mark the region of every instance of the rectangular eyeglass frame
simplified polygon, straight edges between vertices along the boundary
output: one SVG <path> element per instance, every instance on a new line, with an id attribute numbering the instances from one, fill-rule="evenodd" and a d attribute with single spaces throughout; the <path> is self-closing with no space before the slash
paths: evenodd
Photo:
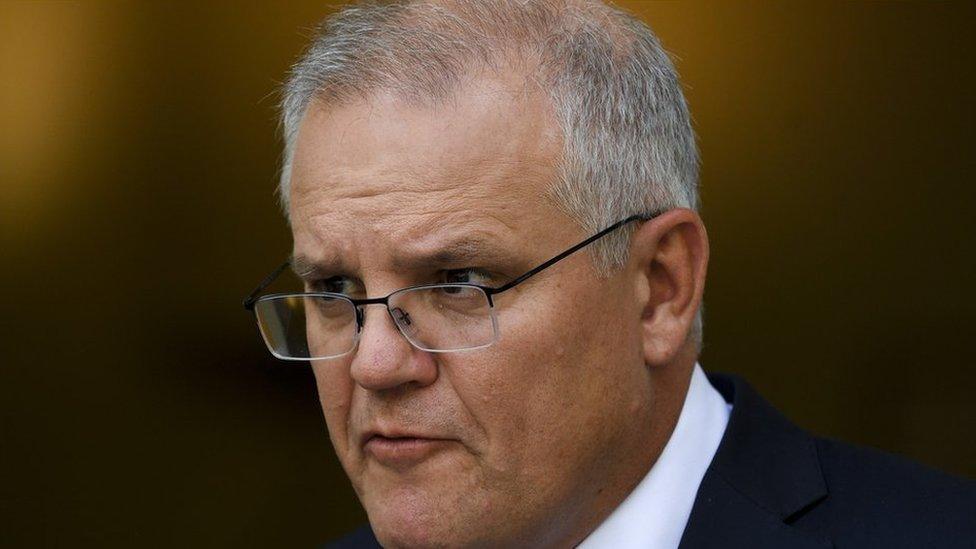
<path id="1" fill-rule="evenodd" d="M 274 282 L 281 273 L 291 265 L 291 258 L 286 260 L 262 280 L 258 285 L 243 301 L 243 307 L 256 315 L 255 304 L 260 301 L 288 297 L 322 297 L 339 298 L 352 303 L 356 312 L 357 334 L 361 331 L 363 319 L 362 305 L 382 304 L 389 309 L 389 300 L 391 296 L 405 291 L 446 286 L 476 288 L 485 294 L 490 310 L 494 309 L 493 296 L 511 289 L 558 262 L 619 228 L 636 221 L 648 221 L 658 216 L 662 211 L 648 215 L 633 215 L 611 225 L 579 243 L 556 255 L 505 284 L 495 287 L 466 283 L 456 283 L 422 284 L 398 289 L 383 297 L 369 298 L 352 298 L 343 294 L 324 292 L 276 293 L 262 296 L 258 295 Z M 307 360 L 303 358 L 286 358 L 289 360 Z M 280 356 L 272 350 L 272 354 L 279 358 L 285 358 Z"/>

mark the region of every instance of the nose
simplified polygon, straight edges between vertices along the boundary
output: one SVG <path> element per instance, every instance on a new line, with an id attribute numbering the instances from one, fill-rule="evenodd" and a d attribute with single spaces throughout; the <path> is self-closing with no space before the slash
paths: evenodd
<path id="1" fill-rule="evenodd" d="M 356 383 L 368 390 L 375 391 L 384 391 L 412 384 L 421 387 L 429 385 L 436 381 L 438 373 L 437 365 L 431 353 L 415 348 L 399 331 L 391 316 L 397 312 L 390 313 L 380 308 L 384 305 L 377 304 L 375 308 L 366 311 L 358 346 L 351 364 L 351 376 Z"/>

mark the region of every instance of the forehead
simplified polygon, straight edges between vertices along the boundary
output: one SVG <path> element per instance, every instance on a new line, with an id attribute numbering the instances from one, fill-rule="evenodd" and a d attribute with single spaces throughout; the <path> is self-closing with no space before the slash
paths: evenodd
<path id="1" fill-rule="evenodd" d="M 296 253 L 311 256 L 322 255 L 319 250 L 331 247 L 333 256 L 366 245 L 375 250 L 425 245 L 461 232 L 486 240 L 511 238 L 556 219 L 568 223 L 546 196 L 549 185 L 554 181 L 562 141 L 549 103 L 541 93 L 514 82 L 496 78 L 477 78 L 463 86 L 452 100 L 435 107 L 416 107 L 385 93 L 361 102 L 332 107 L 312 103 L 300 127 L 293 162 L 289 210 L 295 238 Z"/>

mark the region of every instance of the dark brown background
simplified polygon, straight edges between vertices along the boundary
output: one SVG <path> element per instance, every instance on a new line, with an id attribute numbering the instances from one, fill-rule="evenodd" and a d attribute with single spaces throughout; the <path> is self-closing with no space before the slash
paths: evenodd
<path id="1" fill-rule="evenodd" d="M 321 2 L 184 5 L 100 2 L 8 2 L 0 4 L 0 168 L 3 313 L 0 317 L 3 473 L 0 545 L 309 546 L 348 530 L 364 518 L 331 451 L 308 370 L 268 357 L 239 299 L 289 250 L 289 237 L 273 195 L 279 153 L 273 92 L 326 8 Z M 819 433 L 888 449 L 961 475 L 976 476 L 974 340 L 974 66 L 973 7 L 965 4 L 633 4 L 676 56 L 696 121 L 703 155 L 702 190 L 713 253 L 707 296 L 705 367 L 742 373 L 795 421 Z"/>

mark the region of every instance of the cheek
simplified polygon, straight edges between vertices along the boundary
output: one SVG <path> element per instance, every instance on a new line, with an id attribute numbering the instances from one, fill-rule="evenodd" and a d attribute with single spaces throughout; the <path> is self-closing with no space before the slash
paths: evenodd
<path id="1" fill-rule="evenodd" d="M 344 459 L 349 447 L 347 436 L 348 432 L 348 423 L 353 385 L 352 378 L 348 375 L 349 365 L 341 361 L 332 360 L 325 362 L 313 363 L 312 367 L 316 382 L 319 399 L 328 428 L 329 435 L 340 459 Z"/>
<path id="2" fill-rule="evenodd" d="M 594 446 L 601 443 L 601 432 L 610 437 L 613 427 L 615 403 L 627 398 L 627 385 L 635 386 L 640 367 L 637 341 L 607 295 L 596 296 L 585 290 L 573 289 L 573 300 L 558 300 L 544 304 L 537 301 L 525 310 L 515 310 L 499 318 L 502 338 L 493 350 L 494 383 L 480 404 L 497 452 L 503 454 L 510 467 L 550 477 L 557 467 L 574 468 L 573 460 L 585 459 L 587 452 L 580 445 Z"/>

